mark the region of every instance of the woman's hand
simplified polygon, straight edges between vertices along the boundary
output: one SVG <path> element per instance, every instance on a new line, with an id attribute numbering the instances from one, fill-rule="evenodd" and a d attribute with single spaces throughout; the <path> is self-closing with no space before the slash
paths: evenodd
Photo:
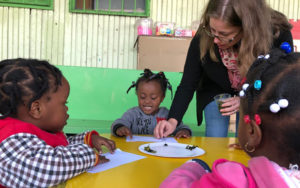
<path id="1" fill-rule="evenodd" d="M 190 131 L 186 129 L 182 129 L 180 130 L 176 133 L 175 138 L 188 138 L 192 135 L 190 135 Z"/>
<path id="2" fill-rule="evenodd" d="M 130 136 L 128 137 L 132 138 L 132 134 L 131 130 L 127 127 L 125 126 L 121 126 L 123 127 L 119 127 L 116 131 L 116 135 L 121 136 Z"/>
<path id="3" fill-rule="evenodd" d="M 100 155 L 101 153 L 102 155 L 102 151 L 101 147 L 102 145 L 106 146 L 110 153 L 114 153 L 114 152 L 116 148 L 115 143 L 114 141 L 98 135 L 94 134 L 93 134 L 91 138 L 93 146 L 96 148 Z"/>
<path id="4" fill-rule="evenodd" d="M 162 138 L 166 137 L 171 134 L 173 133 L 176 128 L 177 124 L 178 123 L 176 119 L 172 118 L 171 117 L 168 121 L 164 120 L 160 121 L 159 122 L 156 126 L 154 130 L 154 137 L 158 138 Z"/>
<path id="5" fill-rule="evenodd" d="M 240 97 L 236 96 L 234 97 L 232 97 L 225 100 L 224 101 L 222 105 L 222 107 L 220 111 L 223 116 L 228 116 L 234 114 L 238 111 L 239 111 L 240 101 Z"/>

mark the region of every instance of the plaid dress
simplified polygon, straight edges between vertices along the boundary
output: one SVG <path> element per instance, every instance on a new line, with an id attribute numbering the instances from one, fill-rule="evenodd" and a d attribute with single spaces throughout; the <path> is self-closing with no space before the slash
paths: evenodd
<path id="1" fill-rule="evenodd" d="M 91 167 L 94 166 L 98 156 L 95 153 L 91 147 L 84 143 L 85 136 L 89 133 L 84 133 L 71 137 L 67 140 L 63 133 L 52 134 L 44 131 L 33 125 L 11 118 L 6 118 L 0 121 L 0 186 L 11 187 L 47 187 L 59 184 L 85 171 Z"/>

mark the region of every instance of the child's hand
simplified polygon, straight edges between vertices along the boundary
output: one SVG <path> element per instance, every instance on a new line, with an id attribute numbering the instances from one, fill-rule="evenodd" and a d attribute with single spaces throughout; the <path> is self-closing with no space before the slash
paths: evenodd
<path id="1" fill-rule="evenodd" d="M 92 138 L 92 143 L 95 148 L 96 148 L 101 155 L 102 151 L 101 146 L 103 145 L 107 147 L 111 154 L 112 153 L 113 153 L 116 148 L 115 143 L 114 141 L 98 135 L 94 134 L 93 133 L 91 140 Z"/>
<path id="2" fill-rule="evenodd" d="M 132 134 L 129 128 L 125 126 L 121 126 L 123 127 L 119 127 L 116 131 L 116 134 L 119 136 L 130 136 L 128 137 L 132 138 Z"/>
<path id="3" fill-rule="evenodd" d="M 108 160 L 110 159 L 108 159 L 104 156 L 99 155 L 98 164 L 102 164 L 110 161 Z"/>
<path id="4" fill-rule="evenodd" d="M 175 138 L 188 138 L 192 135 L 190 135 L 190 131 L 186 129 L 181 129 L 183 130 L 180 130 L 176 133 Z"/>

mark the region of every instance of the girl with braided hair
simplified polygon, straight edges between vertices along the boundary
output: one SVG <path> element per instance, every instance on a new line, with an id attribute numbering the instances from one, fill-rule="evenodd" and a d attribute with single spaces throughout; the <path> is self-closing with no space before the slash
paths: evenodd
<path id="1" fill-rule="evenodd" d="M 141 75 L 129 88 L 127 91 L 127 94 L 131 88 L 135 87 L 138 100 L 138 107 L 134 107 L 125 112 L 122 117 L 114 121 L 111 127 L 111 131 L 113 135 L 118 136 L 128 136 L 132 137 L 132 134 L 148 134 L 153 135 L 153 131 L 155 127 L 158 122 L 167 118 L 169 112 L 167 108 L 160 106 L 164 99 L 167 87 L 172 92 L 171 86 L 163 71 L 156 74 L 149 70 L 150 69 L 145 69 Z M 181 123 L 175 130 L 172 134 L 177 138 L 183 137 L 186 138 L 191 136 L 191 131 L 189 127 Z"/>
<path id="2" fill-rule="evenodd" d="M 236 162 L 228 161 L 224 159 L 220 159 L 214 162 L 211 173 L 208 166 L 202 161 L 198 159 L 188 162 L 172 172 L 170 176 L 162 183 L 161 188 L 168 187 L 236 187 L 240 188 L 249 187 L 268 187 L 277 188 L 300 187 L 300 173 L 299 169 L 300 161 L 300 144 L 299 140 L 300 130 L 300 91 L 298 88 L 300 84 L 300 53 L 294 53 L 286 54 L 275 48 L 269 55 L 261 56 L 256 60 L 250 68 L 245 81 L 240 92 L 241 102 L 238 135 L 239 141 L 243 149 L 251 158 L 248 163 L 248 167 Z"/>
<path id="3" fill-rule="evenodd" d="M 67 113 L 68 110 L 67 103 L 70 87 L 68 82 L 59 69 L 45 61 L 30 59 L 11 59 L 0 62 L 0 156 L 0 187 L 48 187 L 59 184 L 77 175 L 98 164 L 109 161 L 103 156 L 99 155 L 101 152 L 101 146 L 105 145 L 112 153 L 115 149 L 115 143 L 112 141 L 100 136 L 96 131 L 87 132 L 71 137 L 67 139 L 62 131 L 69 116 Z"/>

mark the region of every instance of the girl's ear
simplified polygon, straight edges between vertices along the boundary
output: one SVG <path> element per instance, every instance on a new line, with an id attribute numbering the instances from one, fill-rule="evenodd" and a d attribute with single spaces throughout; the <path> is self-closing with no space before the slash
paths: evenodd
<path id="1" fill-rule="evenodd" d="M 32 102 L 29 112 L 29 114 L 32 118 L 36 119 L 40 119 L 42 115 L 43 109 L 42 104 L 40 100 L 35 100 L 37 101 Z"/>
<path id="2" fill-rule="evenodd" d="M 250 146 L 256 147 L 260 145 L 262 140 L 262 131 L 259 124 L 258 126 L 254 120 L 250 120 L 252 121 L 250 123 L 248 127 L 247 125 L 248 137 L 248 142 Z"/>

